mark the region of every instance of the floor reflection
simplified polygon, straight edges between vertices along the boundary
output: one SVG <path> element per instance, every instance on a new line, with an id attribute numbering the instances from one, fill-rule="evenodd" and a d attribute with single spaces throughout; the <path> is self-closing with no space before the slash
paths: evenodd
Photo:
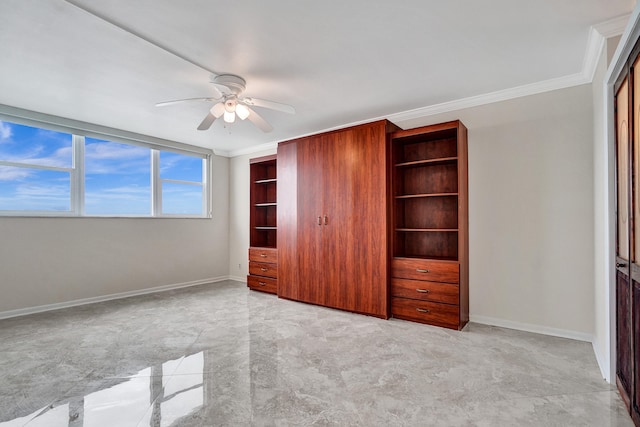
<path id="1" fill-rule="evenodd" d="M 204 352 L 197 353 L 165 362 L 159 366 L 146 368 L 110 387 L 90 393 L 78 399 L 44 407 L 26 416 L 0 423 L 0 427 L 73 427 L 154 426 L 167 427 L 172 425 L 179 419 L 196 411 L 204 405 Z"/>

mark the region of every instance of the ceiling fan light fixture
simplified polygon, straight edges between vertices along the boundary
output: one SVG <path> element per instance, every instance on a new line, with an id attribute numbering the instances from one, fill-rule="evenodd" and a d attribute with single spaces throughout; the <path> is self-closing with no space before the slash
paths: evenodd
<path id="1" fill-rule="evenodd" d="M 250 112 L 249 108 L 242 104 L 237 104 L 236 107 L 235 112 L 240 119 L 244 120 L 249 116 Z"/>
<path id="2" fill-rule="evenodd" d="M 236 116 L 235 112 L 231 111 L 225 111 L 223 118 L 226 123 L 231 123 L 235 122 L 235 118 Z"/>

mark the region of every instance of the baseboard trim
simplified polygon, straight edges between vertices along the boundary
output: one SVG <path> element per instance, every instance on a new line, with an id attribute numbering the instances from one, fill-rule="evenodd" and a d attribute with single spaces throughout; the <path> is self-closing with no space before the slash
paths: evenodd
<path id="1" fill-rule="evenodd" d="M 571 339 L 593 343 L 594 338 L 592 334 L 590 334 L 574 331 L 554 328 L 532 324 L 523 323 L 483 316 L 471 315 L 470 320 L 471 322 L 517 330 Z"/>
<path id="2" fill-rule="evenodd" d="M 246 276 L 229 276 L 228 279 L 231 280 L 237 281 L 239 282 L 246 283 Z"/>
<path id="3" fill-rule="evenodd" d="M 5 319 L 33 314 L 84 305 L 137 296 L 167 291 L 184 288 L 229 280 L 237 280 L 227 276 L 216 277 L 204 279 L 143 289 L 81 299 L 58 303 L 44 305 L 0 312 L 0 319 Z"/>
<path id="4" fill-rule="evenodd" d="M 604 355 L 600 354 L 598 350 L 597 340 L 594 336 L 594 340 L 592 341 L 592 345 L 596 360 L 602 375 L 605 380 L 610 384 L 612 384 L 612 379 L 608 371 L 609 370 L 604 368 L 609 366 L 609 363 L 604 363 L 607 362 L 603 359 Z"/>

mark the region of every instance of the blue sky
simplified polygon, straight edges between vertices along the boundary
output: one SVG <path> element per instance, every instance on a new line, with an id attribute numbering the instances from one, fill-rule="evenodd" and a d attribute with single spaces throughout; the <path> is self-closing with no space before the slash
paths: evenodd
<path id="1" fill-rule="evenodd" d="M 149 215 L 151 211 L 151 150 L 147 148 L 101 140 L 87 137 L 85 141 L 85 211 L 87 215 Z M 70 209 L 70 174 L 66 172 L 0 165 L 0 210 L 45 210 L 64 211 Z M 0 121 L 0 160 L 24 164 L 72 168 L 72 135 Z M 177 183 L 162 182 L 163 213 L 178 214 L 200 214 L 202 205 L 202 187 Z M 197 182 L 202 181 L 202 158 L 161 151 L 160 156 L 160 180 L 168 179 Z"/>

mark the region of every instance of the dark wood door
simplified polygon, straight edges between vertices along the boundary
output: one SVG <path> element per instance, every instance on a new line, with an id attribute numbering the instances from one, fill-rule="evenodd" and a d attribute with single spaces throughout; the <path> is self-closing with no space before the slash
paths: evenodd
<path id="1" fill-rule="evenodd" d="M 616 381 L 621 394 L 628 406 L 633 399 L 633 392 L 632 321 L 632 297 L 630 275 L 630 216 L 631 212 L 630 171 L 629 111 L 629 83 L 626 77 L 620 85 L 616 93 L 615 105 L 616 109 L 616 264 L 616 317 L 617 329 L 616 333 L 617 343 L 617 376 Z"/>
<path id="2" fill-rule="evenodd" d="M 630 270 L 627 270 L 631 279 L 631 320 L 633 327 L 630 343 L 633 365 L 632 369 L 633 377 L 632 393 L 633 397 L 632 416 L 636 424 L 640 423 L 640 394 L 638 390 L 640 383 L 640 353 L 637 349 L 637 344 L 640 340 L 640 267 L 639 263 L 640 251 L 640 241 L 636 224 L 640 216 L 640 103 L 640 56 L 638 56 L 631 67 L 630 72 L 630 78 L 633 83 L 633 89 L 629 89 L 631 97 L 630 120 L 631 150 L 629 154 L 631 161 L 631 192 L 629 222 L 629 248 Z"/>

